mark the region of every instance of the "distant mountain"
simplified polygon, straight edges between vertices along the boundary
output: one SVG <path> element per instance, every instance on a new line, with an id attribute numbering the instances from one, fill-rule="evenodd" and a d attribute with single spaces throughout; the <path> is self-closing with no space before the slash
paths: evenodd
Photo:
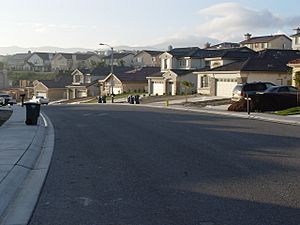
<path id="1" fill-rule="evenodd" d="M 0 54 L 3 55 L 9 55 L 19 53 L 25 53 L 29 51 L 34 52 L 63 52 L 67 53 L 82 52 L 95 51 L 95 49 L 79 48 L 73 47 L 75 48 L 63 48 L 51 46 L 33 47 L 28 47 L 28 48 L 16 46 L 10 46 L 8 47 L 0 47 Z"/>
<path id="2" fill-rule="evenodd" d="M 206 37 L 192 36 L 182 38 L 169 38 L 164 41 L 158 44 L 149 46 L 114 46 L 114 50 L 131 50 L 135 51 L 146 50 L 151 50 L 166 51 L 171 44 L 174 48 L 185 47 L 198 47 L 203 48 L 205 43 L 209 42 L 210 43 L 215 44 L 220 41 Z M 11 46 L 7 47 L 0 47 L 0 55 L 9 55 L 19 53 L 25 53 L 29 51 L 34 52 L 54 52 L 52 53 L 59 52 L 69 53 L 80 52 L 93 52 L 100 49 L 92 49 L 75 47 L 73 48 L 64 48 L 51 46 L 35 47 L 30 47 L 28 48 L 16 46 Z"/>

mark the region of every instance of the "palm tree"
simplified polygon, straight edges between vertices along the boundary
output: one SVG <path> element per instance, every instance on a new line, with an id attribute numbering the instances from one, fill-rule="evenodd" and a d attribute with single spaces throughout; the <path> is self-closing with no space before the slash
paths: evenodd
<path id="1" fill-rule="evenodd" d="M 189 89 L 190 89 L 194 86 L 193 85 L 191 82 L 184 80 L 180 82 L 182 83 L 182 84 L 185 88 L 186 104 L 188 100 L 187 94 Z"/>

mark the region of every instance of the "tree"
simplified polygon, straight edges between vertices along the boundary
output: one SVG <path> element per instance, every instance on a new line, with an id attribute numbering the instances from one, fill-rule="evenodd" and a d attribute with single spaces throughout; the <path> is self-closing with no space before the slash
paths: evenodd
<path id="1" fill-rule="evenodd" d="M 193 84 L 191 82 L 185 80 L 181 81 L 181 82 L 185 89 L 186 102 L 186 104 L 188 100 L 187 96 L 188 90 L 192 88 L 193 86 Z"/>
<path id="2" fill-rule="evenodd" d="M 300 85 L 300 71 L 296 71 L 298 72 L 295 72 L 294 78 L 296 86 L 299 87 Z"/>

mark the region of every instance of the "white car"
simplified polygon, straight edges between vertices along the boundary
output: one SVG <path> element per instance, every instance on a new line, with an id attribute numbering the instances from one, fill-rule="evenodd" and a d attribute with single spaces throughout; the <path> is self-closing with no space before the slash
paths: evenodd
<path id="1" fill-rule="evenodd" d="M 29 101 L 32 102 L 39 103 L 40 104 L 44 104 L 48 105 L 49 101 L 49 99 L 44 97 L 45 96 L 33 96 L 31 100 Z"/>

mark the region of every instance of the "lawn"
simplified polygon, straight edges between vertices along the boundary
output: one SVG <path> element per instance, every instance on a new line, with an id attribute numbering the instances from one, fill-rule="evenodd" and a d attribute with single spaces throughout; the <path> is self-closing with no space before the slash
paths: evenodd
<path id="1" fill-rule="evenodd" d="M 275 112 L 275 114 L 284 116 L 291 115 L 295 115 L 300 114 L 300 106 L 296 107 L 295 107 L 284 110 L 279 111 Z"/>

